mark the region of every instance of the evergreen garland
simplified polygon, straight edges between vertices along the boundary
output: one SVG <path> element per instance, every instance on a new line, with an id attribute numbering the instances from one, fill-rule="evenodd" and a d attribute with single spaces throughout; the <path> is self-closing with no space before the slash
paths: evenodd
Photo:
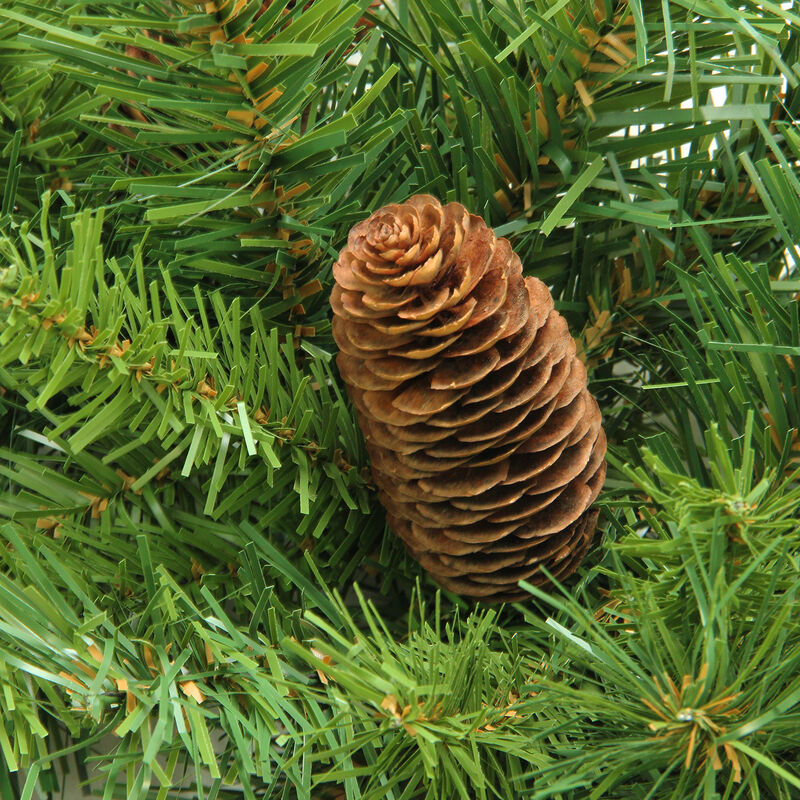
<path id="1" fill-rule="evenodd" d="M 800 310 L 800 135 L 800 14 L 794 3 L 711 0 L 267 0 L 114 0 L 108 3 L 7 0 L 0 16 L 0 800 L 58 796 L 66 784 L 99 798 L 505 799 L 784 800 L 800 797 L 800 524 Z M 438 590 L 385 529 L 362 438 L 335 367 L 330 321 L 331 265 L 350 227 L 374 209 L 419 192 L 462 203 L 511 241 L 528 274 L 545 281 L 576 336 L 609 437 L 609 475 L 599 501 L 601 534 L 576 576 L 549 593 L 523 583 L 527 601 L 490 609 Z"/>

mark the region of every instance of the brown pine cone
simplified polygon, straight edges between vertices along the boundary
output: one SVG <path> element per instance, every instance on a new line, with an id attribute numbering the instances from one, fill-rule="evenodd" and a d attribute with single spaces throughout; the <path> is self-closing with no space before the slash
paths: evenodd
<path id="1" fill-rule="evenodd" d="M 540 565 L 560 579 L 576 569 L 592 540 L 598 511 L 590 508 L 604 482 L 606 441 L 598 405 L 586 388 L 586 373 L 564 319 L 555 309 L 548 288 L 536 278 L 522 276 L 521 262 L 505 238 L 497 239 L 483 221 L 456 202 L 443 207 L 434 197 L 418 194 L 403 204 L 388 204 L 354 227 L 334 267 L 333 333 L 339 348 L 338 365 L 357 412 L 390 526 L 412 554 L 440 585 L 461 595 L 504 601 L 524 596 L 516 582 L 546 583 Z"/>

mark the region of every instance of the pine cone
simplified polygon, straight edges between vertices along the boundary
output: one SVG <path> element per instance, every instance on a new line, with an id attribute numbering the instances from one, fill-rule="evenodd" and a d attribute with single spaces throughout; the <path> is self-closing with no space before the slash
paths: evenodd
<path id="1" fill-rule="evenodd" d="M 586 373 L 564 319 L 554 310 L 551 295 L 540 279 L 522 276 L 521 262 L 505 238 L 497 239 L 483 221 L 456 202 L 443 207 L 434 197 L 418 194 L 403 204 L 388 204 L 354 227 L 334 267 L 333 333 L 339 348 L 338 365 L 358 414 L 389 525 L 440 585 L 460 595 L 506 601 L 522 596 L 516 582 L 546 583 L 540 565 L 560 579 L 576 569 L 592 539 L 598 511 L 590 508 L 604 482 L 606 441 L 598 405 L 586 388 Z"/>

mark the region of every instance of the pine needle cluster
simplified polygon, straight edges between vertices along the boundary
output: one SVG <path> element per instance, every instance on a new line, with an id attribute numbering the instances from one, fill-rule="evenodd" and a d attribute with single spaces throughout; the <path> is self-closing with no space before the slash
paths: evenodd
<path id="1" fill-rule="evenodd" d="M 800 797 L 800 305 L 800 15 L 795 3 L 713 0 L 111 0 L 11 0 L 0 5 L 0 799 L 56 798 L 68 786 L 105 800 L 304 798 L 308 800 L 511 800 L 789 800 Z M 513 242 L 527 273 L 546 281 L 577 338 L 609 439 L 609 474 L 600 502 L 600 535 L 577 576 L 548 594 L 527 584 L 528 601 L 489 609 L 437 590 L 385 529 L 361 434 L 336 372 L 328 302 L 332 263 L 351 225 L 379 206 L 422 191 L 462 203 Z"/>

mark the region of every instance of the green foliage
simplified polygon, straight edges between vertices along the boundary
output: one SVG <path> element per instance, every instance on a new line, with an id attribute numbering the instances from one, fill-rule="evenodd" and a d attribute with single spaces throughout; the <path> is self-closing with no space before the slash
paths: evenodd
<path id="1" fill-rule="evenodd" d="M 168 798 L 521 798 L 651 800 L 788 800 L 800 796 L 800 525 L 800 370 L 800 256 L 799 17 L 793 4 L 621 0 L 444 0 L 223 1 L 7 2 L 0 9 L 0 756 L 0 799 L 45 797 L 77 782 L 93 797 Z M 351 224 L 376 207 L 420 191 L 463 202 L 511 239 L 528 272 L 548 282 L 585 355 L 611 444 L 598 543 L 571 584 L 504 610 L 475 607 L 437 590 L 388 533 L 370 485 L 364 445 L 336 374 L 327 305 L 332 261 Z"/>

